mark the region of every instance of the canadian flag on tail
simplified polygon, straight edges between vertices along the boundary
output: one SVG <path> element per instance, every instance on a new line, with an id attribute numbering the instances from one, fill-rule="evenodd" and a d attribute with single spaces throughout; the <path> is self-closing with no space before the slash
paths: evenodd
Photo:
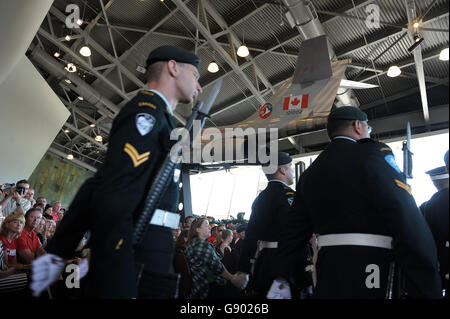
<path id="1" fill-rule="evenodd" d="M 283 110 L 287 110 L 295 108 L 299 108 L 303 109 L 308 107 L 308 104 L 309 94 L 304 94 L 302 95 L 286 97 L 284 98 L 283 109 Z"/>

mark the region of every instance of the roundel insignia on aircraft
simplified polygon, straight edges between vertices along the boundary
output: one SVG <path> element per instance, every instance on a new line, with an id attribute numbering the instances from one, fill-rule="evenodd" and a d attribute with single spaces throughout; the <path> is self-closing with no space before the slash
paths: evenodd
<path id="1" fill-rule="evenodd" d="M 265 119 L 269 117 L 271 115 L 272 111 L 272 105 L 269 103 L 267 103 L 260 107 L 259 114 L 260 118 Z"/>

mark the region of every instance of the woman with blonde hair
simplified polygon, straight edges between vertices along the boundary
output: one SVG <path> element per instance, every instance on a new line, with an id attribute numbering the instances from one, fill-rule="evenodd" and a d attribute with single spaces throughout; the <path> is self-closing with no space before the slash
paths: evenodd
<path id="1" fill-rule="evenodd" d="M 13 296 L 18 297 L 28 296 L 26 288 L 28 285 L 27 275 L 22 272 L 16 272 L 20 269 L 24 269 L 26 266 L 17 263 L 16 250 L 16 239 L 20 236 L 25 223 L 24 215 L 20 213 L 13 213 L 5 218 L 1 224 L 0 233 L 0 298 L 6 296 L 12 298 Z"/>
<path id="2" fill-rule="evenodd" d="M 236 287 L 241 288 L 242 284 L 235 275 L 230 274 L 222 263 L 221 258 L 216 252 L 214 248 L 207 240 L 211 234 L 209 223 L 206 218 L 197 218 L 191 225 L 189 232 L 189 238 L 185 253 L 192 276 L 191 298 L 198 299 L 229 298 L 234 296 L 230 293 L 234 290 L 229 284 L 228 280 Z"/>
<path id="3" fill-rule="evenodd" d="M 23 214 L 19 213 L 13 213 L 5 218 L 1 224 L 0 233 L 0 240 L 2 244 L 5 254 L 7 265 L 10 267 L 18 268 L 22 268 L 23 265 L 18 264 L 17 260 L 16 251 L 16 239 L 20 236 L 22 231 L 25 224 L 25 218 Z"/>

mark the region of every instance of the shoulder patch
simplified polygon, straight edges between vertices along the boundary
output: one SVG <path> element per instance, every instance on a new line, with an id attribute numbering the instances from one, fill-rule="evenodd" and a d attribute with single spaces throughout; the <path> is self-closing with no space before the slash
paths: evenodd
<path id="1" fill-rule="evenodd" d="M 136 116 L 136 127 L 141 136 L 144 136 L 150 132 L 153 128 L 156 122 L 156 121 L 155 117 L 147 113 L 138 113 Z"/>
<path id="2" fill-rule="evenodd" d="M 393 168 L 397 171 L 397 173 L 401 174 L 401 171 L 396 162 L 395 159 L 394 155 L 390 154 L 391 155 L 386 155 L 384 158 L 387 163 Z"/>
<path id="3" fill-rule="evenodd" d="M 152 108 L 156 110 L 157 108 L 154 104 L 147 102 L 139 102 L 138 105 L 139 107 L 143 106 L 147 106 Z"/>

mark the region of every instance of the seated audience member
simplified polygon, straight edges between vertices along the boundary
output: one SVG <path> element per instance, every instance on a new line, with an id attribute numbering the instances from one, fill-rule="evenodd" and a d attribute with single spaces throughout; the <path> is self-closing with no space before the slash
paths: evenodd
<path id="1" fill-rule="evenodd" d="M 62 208 L 61 208 L 57 214 L 59 219 L 58 220 L 59 223 L 64 216 L 66 212 L 66 209 Z"/>
<path id="2" fill-rule="evenodd" d="M 18 264 L 17 260 L 16 247 L 16 239 L 20 236 L 23 229 L 25 223 L 25 219 L 23 215 L 18 213 L 13 213 L 5 218 L 1 225 L 0 232 L 0 241 L 2 242 L 6 258 L 7 267 L 22 268 L 23 265 Z"/>
<path id="3" fill-rule="evenodd" d="M 189 229 L 192 223 L 195 219 L 193 216 L 187 216 L 185 219 L 183 224 L 184 228 L 185 229 Z"/>
<path id="4" fill-rule="evenodd" d="M 222 232 L 222 241 L 219 247 L 219 253 L 221 254 L 222 258 L 222 262 L 226 268 L 231 274 L 235 274 L 237 272 L 239 257 L 232 249 L 230 246 L 230 244 L 233 238 L 233 232 L 227 229 Z"/>
<path id="5" fill-rule="evenodd" d="M 53 218 L 54 221 L 57 222 L 59 221 L 59 217 L 58 214 L 61 208 L 61 203 L 57 201 L 58 202 L 54 202 L 54 204 L 52 206 L 52 210 L 50 214 Z"/>
<path id="6" fill-rule="evenodd" d="M 55 221 L 51 219 L 47 219 L 46 222 L 46 236 L 47 240 L 50 240 L 53 236 L 55 232 L 56 228 L 56 223 Z"/>
<path id="7" fill-rule="evenodd" d="M 47 243 L 47 222 L 46 218 L 43 217 L 40 222 L 38 226 L 37 228 L 36 226 L 35 232 L 43 248 L 44 247 L 45 247 Z"/>
<path id="8" fill-rule="evenodd" d="M 207 241 L 210 243 L 215 243 L 216 239 L 218 235 L 217 234 L 217 226 L 212 226 L 211 229 L 211 235 L 208 237 Z"/>
<path id="9" fill-rule="evenodd" d="M 36 204 L 40 204 L 44 206 L 43 211 L 46 206 L 47 205 L 47 201 L 45 197 L 38 197 L 36 201 Z"/>
<path id="10" fill-rule="evenodd" d="M 17 253 L 19 262 L 27 264 L 31 264 L 33 260 L 42 255 L 46 253 L 41 244 L 34 230 L 39 224 L 42 217 L 42 213 L 40 209 L 34 208 L 30 208 L 25 215 L 25 226 L 20 236 L 17 240 Z"/>
<path id="11" fill-rule="evenodd" d="M 207 240 L 210 236 L 211 232 L 207 218 L 199 218 L 193 222 L 189 231 L 189 240 L 185 251 L 185 255 L 192 275 L 192 287 L 190 297 L 194 299 L 201 299 L 230 298 L 236 295 L 234 290 L 229 285 L 228 279 L 236 287 L 240 288 L 244 283 L 238 281 L 236 276 L 229 273 L 222 263 L 214 248 L 209 244 Z"/>
<path id="12" fill-rule="evenodd" d="M 31 205 L 31 207 L 33 207 L 35 203 L 36 205 L 36 199 L 35 201 L 34 196 L 35 192 L 33 188 L 29 188 L 25 194 L 24 197 L 25 198 L 29 201 L 30 201 Z"/>
<path id="13" fill-rule="evenodd" d="M 16 183 L 16 186 L 11 187 L 6 195 L 0 192 L 0 206 L 2 206 L 3 214 L 5 215 L 9 215 L 15 212 L 24 214 L 27 210 L 31 208 L 31 202 L 24 197 L 29 188 L 29 184 L 27 180 L 21 180 Z"/>
<path id="14" fill-rule="evenodd" d="M 189 266 L 184 253 L 188 240 L 188 234 L 189 230 L 185 228 L 180 234 L 175 244 L 174 267 L 175 272 L 180 274 L 179 299 L 188 299 L 191 288 L 192 284 L 191 272 L 190 274 Z"/>

